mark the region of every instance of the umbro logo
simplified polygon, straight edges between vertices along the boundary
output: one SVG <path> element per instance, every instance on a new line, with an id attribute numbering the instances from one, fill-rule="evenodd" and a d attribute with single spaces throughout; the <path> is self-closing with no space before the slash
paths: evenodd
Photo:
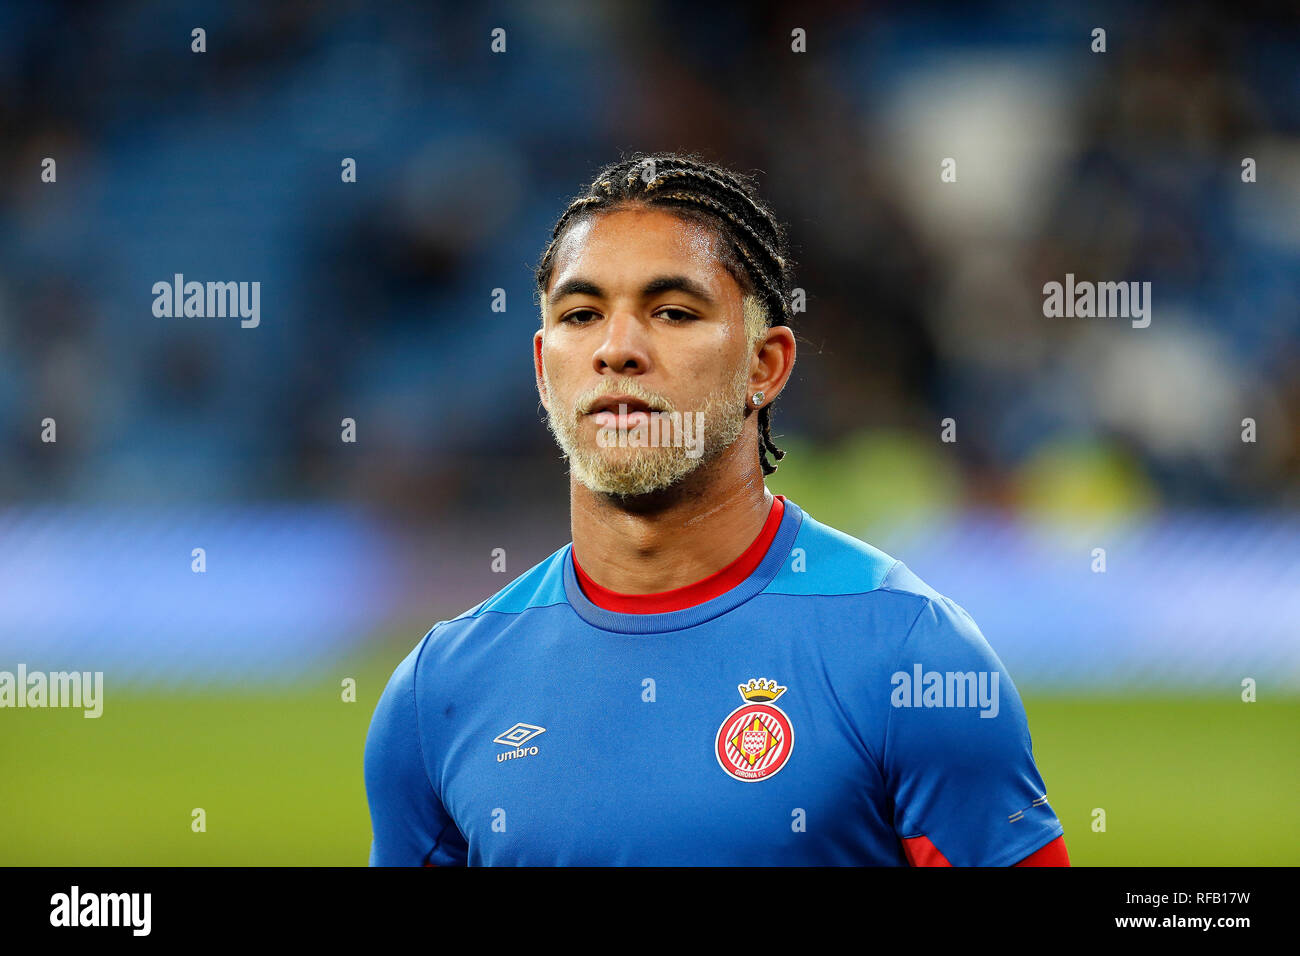
<path id="1" fill-rule="evenodd" d="M 546 728 L 526 723 L 519 722 L 495 738 L 493 742 L 514 749 L 497 753 L 498 762 L 535 755 L 539 752 L 536 745 L 527 747 L 523 745 L 546 731 Z"/>
<path id="2" fill-rule="evenodd" d="M 545 732 L 545 728 L 525 723 L 516 723 L 511 728 L 494 739 L 494 743 L 510 746 L 519 746 Z"/>

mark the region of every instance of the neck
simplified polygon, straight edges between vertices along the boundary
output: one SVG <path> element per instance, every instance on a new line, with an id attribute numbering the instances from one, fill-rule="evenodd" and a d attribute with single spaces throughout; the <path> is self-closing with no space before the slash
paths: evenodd
<path id="1" fill-rule="evenodd" d="M 742 437 L 715 459 L 666 491 L 628 498 L 596 493 L 571 479 L 571 529 L 574 553 L 585 572 L 602 587 L 626 594 L 651 594 L 685 586 L 717 572 L 740 556 L 760 533 L 774 500 L 765 487 L 755 448 Z"/>

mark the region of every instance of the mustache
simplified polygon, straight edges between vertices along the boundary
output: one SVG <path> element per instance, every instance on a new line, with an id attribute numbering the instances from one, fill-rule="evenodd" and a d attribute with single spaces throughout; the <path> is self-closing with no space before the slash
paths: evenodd
<path id="1" fill-rule="evenodd" d="M 674 410 L 674 405 L 670 400 L 631 381 L 622 382 L 606 382 L 580 395 L 574 402 L 575 413 L 580 416 L 584 416 L 590 412 L 593 405 L 601 398 L 607 395 L 620 394 L 644 402 L 653 410 L 659 412 L 670 412 Z"/>

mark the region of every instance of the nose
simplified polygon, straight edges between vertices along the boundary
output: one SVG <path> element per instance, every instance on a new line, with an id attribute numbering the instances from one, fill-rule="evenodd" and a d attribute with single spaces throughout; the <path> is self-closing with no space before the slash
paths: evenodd
<path id="1" fill-rule="evenodd" d="M 645 328 L 634 313 L 623 311 L 611 313 L 604 325 L 605 335 L 593 355 L 593 364 L 597 373 L 602 373 L 607 369 L 619 374 L 644 373 L 649 370 L 649 354 L 645 339 Z"/>

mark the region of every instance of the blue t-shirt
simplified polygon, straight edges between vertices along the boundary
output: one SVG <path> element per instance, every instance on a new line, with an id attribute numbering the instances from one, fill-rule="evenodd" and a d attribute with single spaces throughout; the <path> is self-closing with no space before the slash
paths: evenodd
<path id="1" fill-rule="evenodd" d="M 1010 866 L 1063 834 L 1033 759 L 1024 707 L 1006 670 L 968 614 L 888 554 L 817 521 L 787 499 L 780 526 L 760 565 L 745 581 L 703 604 L 666 613 L 626 614 L 598 608 L 579 589 L 569 543 L 477 607 L 433 627 L 395 671 L 376 708 L 366 743 L 365 776 L 373 827 L 371 865 L 908 865 L 901 840 L 925 836 L 952 865 Z"/>

